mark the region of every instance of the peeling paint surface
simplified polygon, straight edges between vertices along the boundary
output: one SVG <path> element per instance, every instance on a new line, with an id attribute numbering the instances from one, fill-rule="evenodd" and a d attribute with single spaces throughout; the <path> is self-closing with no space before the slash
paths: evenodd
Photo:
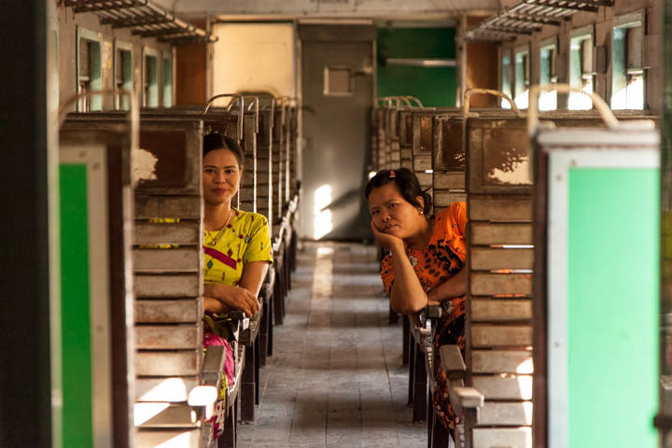
<path id="1" fill-rule="evenodd" d="M 156 170 L 156 166 L 158 162 L 158 158 L 151 152 L 145 149 L 138 148 L 133 150 L 131 155 L 132 165 L 132 182 L 135 184 L 142 181 L 146 181 L 157 180 Z"/>

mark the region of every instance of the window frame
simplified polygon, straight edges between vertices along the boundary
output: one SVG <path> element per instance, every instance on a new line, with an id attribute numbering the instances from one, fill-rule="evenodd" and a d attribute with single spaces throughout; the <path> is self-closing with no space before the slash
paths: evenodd
<path id="1" fill-rule="evenodd" d="M 575 87 L 579 87 L 572 84 L 572 80 L 573 66 L 572 62 L 573 48 L 575 41 L 578 41 L 583 48 L 584 41 L 590 39 L 591 49 L 591 70 L 588 72 L 584 70 L 583 63 L 585 56 L 582 48 L 579 53 L 581 63 L 580 70 L 581 89 L 583 89 L 583 81 L 588 75 L 590 78 L 591 91 L 595 92 L 595 80 L 596 74 L 594 56 L 595 50 L 595 25 L 591 24 L 586 26 L 575 29 L 570 33 L 569 58 L 568 70 L 569 72 L 569 84 Z M 568 110 L 589 110 L 593 108 L 592 103 L 585 95 L 570 91 L 568 105 Z M 590 101 L 590 108 L 578 107 L 572 107 L 572 101 L 579 97 L 585 98 L 586 103 Z"/>
<path id="2" fill-rule="evenodd" d="M 76 32 L 76 92 L 81 94 L 80 85 L 81 87 L 80 68 L 81 45 L 83 40 L 96 43 L 98 47 L 97 55 L 98 77 L 94 78 L 92 74 L 93 70 L 91 66 L 92 62 L 92 52 L 89 51 L 89 61 L 90 66 L 89 71 L 90 75 L 89 82 L 89 91 L 93 91 L 102 90 L 103 85 L 102 60 L 103 42 L 102 33 L 93 31 L 77 25 Z M 76 108 L 78 112 L 103 111 L 103 99 L 101 95 L 96 95 L 77 101 Z"/>
<path id="3" fill-rule="evenodd" d="M 640 10 L 635 12 L 622 15 L 614 18 L 611 31 L 612 59 L 612 70 L 610 82 L 611 95 L 610 96 L 610 107 L 615 110 L 644 110 L 646 107 L 647 83 L 646 65 L 645 61 L 647 28 L 646 27 L 646 10 Z M 625 108 L 615 104 L 617 83 L 616 78 L 620 74 L 616 72 L 615 39 L 617 30 L 626 30 L 640 27 L 642 33 L 641 44 L 641 67 L 628 68 L 628 53 L 627 30 L 624 36 L 623 60 L 622 62 L 625 73 L 621 73 L 625 77 L 626 101 Z M 627 100 L 627 88 L 630 84 L 628 77 L 632 75 L 641 75 L 643 85 L 642 94 L 642 108 L 638 108 L 628 107 Z"/>
<path id="4" fill-rule="evenodd" d="M 323 96 L 334 97 L 351 97 L 354 93 L 354 72 L 352 66 L 340 65 L 325 65 L 323 71 Z M 348 70 L 349 74 L 349 91 L 345 92 L 331 91 L 329 84 L 329 73 L 332 69 L 335 70 Z"/>
<path id="5" fill-rule="evenodd" d="M 161 65 L 159 62 L 161 59 L 159 51 L 156 49 L 145 46 L 143 46 L 142 53 L 142 83 L 141 87 L 142 91 L 142 107 L 149 108 L 157 108 L 161 105 L 160 90 L 159 88 L 161 79 L 160 75 Z M 150 106 L 151 92 L 146 92 L 147 78 L 148 73 L 147 62 L 147 57 L 153 57 L 156 62 L 156 104 Z M 151 89 L 151 85 L 150 87 L 147 89 Z"/>
<path id="6" fill-rule="evenodd" d="M 135 94 L 134 72 L 134 52 L 132 43 L 116 39 L 114 40 L 113 63 L 113 85 L 116 90 L 117 86 L 117 75 L 118 67 L 121 62 L 119 59 L 119 51 L 130 52 L 131 69 L 130 67 L 131 76 L 129 81 L 122 79 L 122 88 L 131 91 L 132 94 Z M 130 105 L 129 100 L 125 97 L 120 96 L 115 99 L 115 105 L 114 103 L 115 110 L 130 110 Z M 130 83 L 130 86 L 125 85 Z"/>
<path id="7" fill-rule="evenodd" d="M 500 76 L 500 80 L 499 85 L 500 91 L 512 97 L 514 89 L 514 78 L 513 74 L 515 66 L 515 56 L 510 48 L 504 49 L 503 47 L 500 52 L 499 70 Z M 500 103 L 500 107 L 504 109 L 511 109 L 510 103 L 505 99 L 501 97 Z M 508 85 L 508 89 L 505 89 L 504 85 L 505 79 Z M 506 67 L 504 66 L 505 59 L 508 59 L 508 63 Z"/>
<path id="8" fill-rule="evenodd" d="M 559 44 L 557 35 L 541 42 L 539 50 L 539 84 L 544 85 L 542 79 L 544 58 L 542 54 L 552 48 L 552 52 L 550 57 L 549 78 L 547 84 L 558 84 L 558 62 L 559 58 L 558 53 Z M 539 110 L 557 110 L 558 106 L 557 90 L 545 91 L 540 93 L 540 99 Z M 544 98 L 548 98 L 553 96 L 554 107 L 548 108 L 542 107 L 542 102 Z"/>
<path id="9" fill-rule="evenodd" d="M 161 103 L 162 107 L 169 108 L 173 106 L 175 102 L 174 100 L 175 96 L 175 87 L 174 76 L 175 72 L 174 65 L 174 57 L 172 49 L 169 51 L 163 51 L 161 59 L 162 63 L 161 68 Z M 166 86 L 166 61 L 169 61 L 170 65 L 170 70 L 168 71 L 170 76 L 170 103 L 166 105 Z"/>
<path id="10" fill-rule="evenodd" d="M 531 85 L 531 49 L 529 44 L 521 46 L 514 49 L 513 54 L 513 70 L 514 74 L 513 79 L 513 99 L 519 109 L 527 109 L 529 102 L 529 89 Z M 523 56 L 523 81 L 522 85 L 523 91 L 518 93 L 519 82 L 518 77 L 518 60 L 519 56 Z M 518 98 L 524 94 L 526 95 L 526 99 L 521 99 L 519 104 Z"/>

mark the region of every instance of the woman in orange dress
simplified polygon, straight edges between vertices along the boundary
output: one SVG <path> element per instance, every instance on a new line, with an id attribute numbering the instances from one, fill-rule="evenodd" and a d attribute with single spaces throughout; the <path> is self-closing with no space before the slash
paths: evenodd
<path id="1" fill-rule="evenodd" d="M 431 206 L 431 197 L 422 190 L 414 173 L 406 168 L 395 170 L 381 170 L 367 184 L 365 192 L 372 217 L 371 228 L 378 243 L 390 252 L 383 258 L 381 277 L 393 309 L 416 320 L 419 313 L 428 305 L 442 305 L 444 312 L 435 335 L 435 349 L 444 344 L 458 345 L 464 351 L 464 332 L 465 296 L 467 288 L 466 255 L 466 203 L 456 202 L 432 216 L 427 216 Z M 435 375 L 438 383 L 432 398 L 438 418 L 454 437 L 456 417 L 451 408 L 448 398 L 448 385 L 445 373 L 437 362 Z"/>

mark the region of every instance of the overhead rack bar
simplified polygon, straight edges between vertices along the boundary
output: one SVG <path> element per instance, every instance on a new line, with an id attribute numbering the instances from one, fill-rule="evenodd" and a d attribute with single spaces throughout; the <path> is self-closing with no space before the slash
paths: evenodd
<path id="1" fill-rule="evenodd" d="M 506 7 L 493 16 L 481 22 L 466 32 L 465 39 L 473 41 L 496 41 L 509 40 L 519 34 L 528 35 L 540 30 L 544 26 L 560 26 L 563 21 L 570 20 L 572 15 L 578 12 L 598 12 L 598 7 L 613 7 L 613 0 L 521 0 L 521 2 L 511 7 Z"/>
<path id="2" fill-rule="evenodd" d="M 110 25 L 113 29 L 126 28 L 131 30 L 132 34 L 144 37 L 156 37 L 158 41 L 170 43 L 174 45 L 201 43 L 211 43 L 216 42 L 217 38 L 204 30 L 185 22 L 150 0 L 65 0 L 65 5 L 72 8 L 75 13 L 94 13 L 99 17 L 101 25 Z"/>

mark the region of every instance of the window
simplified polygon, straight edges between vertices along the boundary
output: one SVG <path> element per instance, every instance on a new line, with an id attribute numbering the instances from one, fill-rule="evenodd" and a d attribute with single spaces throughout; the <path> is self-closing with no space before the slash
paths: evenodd
<path id="1" fill-rule="evenodd" d="M 158 53 L 154 50 L 145 48 L 143 58 L 143 107 L 158 107 L 159 105 L 158 65 Z"/>
<path id="2" fill-rule="evenodd" d="M 529 50 L 525 49 L 526 50 L 520 50 L 515 53 L 515 77 L 514 100 L 518 108 L 526 109 L 528 107 L 529 97 L 530 75 L 530 71 Z"/>
<path id="3" fill-rule="evenodd" d="M 632 109 L 643 110 L 645 100 L 645 77 L 643 60 L 644 16 L 641 12 L 636 14 L 622 17 L 616 19 L 612 35 L 612 86 L 611 105 L 612 109 Z"/>
<path id="4" fill-rule="evenodd" d="M 593 30 L 591 25 L 589 27 L 575 31 L 570 41 L 570 85 L 583 91 L 589 94 L 593 94 L 594 84 L 593 55 Z M 569 109 L 574 110 L 580 110 L 592 109 L 592 101 L 588 96 L 575 92 L 571 92 L 569 96 Z"/>
<path id="5" fill-rule="evenodd" d="M 508 54 L 504 54 L 502 57 L 501 91 L 507 95 L 512 96 L 512 72 L 511 56 Z M 501 101 L 501 107 L 505 109 L 510 109 L 511 107 L 509 103 L 506 99 L 502 98 Z"/>
<path id="6" fill-rule="evenodd" d="M 556 66 L 557 46 L 556 42 L 547 43 L 543 43 L 540 52 L 540 85 L 547 85 L 557 83 L 557 70 Z M 539 100 L 539 110 L 557 110 L 557 90 L 541 92 Z"/>
<path id="7" fill-rule="evenodd" d="M 114 69 L 115 79 L 114 77 L 115 88 L 120 89 L 124 89 L 133 92 L 133 67 L 132 48 L 130 44 L 116 41 L 115 44 Z M 130 110 L 130 105 L 128 97 L 124 96 L 118 96 L 115 100 L 115 110 Z"/>
<path id="8" fill-rule="evenodd" d="M 173 103 L 173 73 L 172 54 L 163 53 L 163 71 L 162 69 L 163 76 L 162 78 L 163 82 L 163 93 L 162 97 L 163 101 L 163 107 L 172 107 Z"/>
<path id="9" fill-rule="evenodd" d="M 102 79 L 101 48 L 100 37 L 97 33 L 78 27 L 77 32 L 78 36 L 77 41 L 77 89 L 78 93 L 83 93 L 102 89 Z M 77 105 L 77 110 L 81 112 L 98 111 L 102 110 L 102 96 L 88 96 L 80 99 Z"/>
<path id="10" fill-rule="evenodd" d="M 352 90 L 351 79 L 352 79 L 351 70 L 349 67 L 324 67 L 324 83 L 323 94 L 326 96 L 346 96 L 352 94 Z"/>

